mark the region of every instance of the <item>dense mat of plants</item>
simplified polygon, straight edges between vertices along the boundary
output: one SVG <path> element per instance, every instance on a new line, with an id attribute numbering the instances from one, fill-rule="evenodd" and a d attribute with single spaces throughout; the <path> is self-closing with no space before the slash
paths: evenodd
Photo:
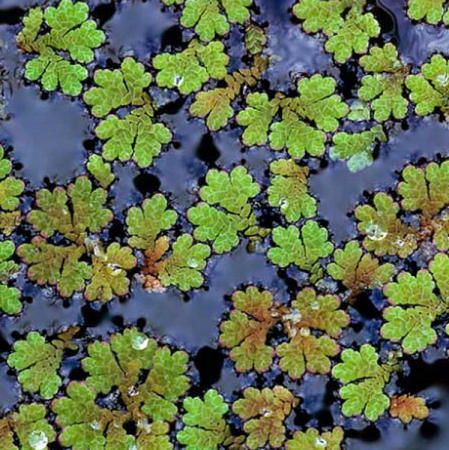
<path id="1" fill-rule="evenodd" d="M 290 12 L 297 27 L 318 40 L 337 68 L 352 66 L 357 76 L 353 93 L 348 96 L 335 72 L 300 74 L 293 87 L 270 89 L 268 74 L 272 61 L 265 24 L 259 17 L 259 0 L 160 0 L 160 9 L 175 15 L 183 37 L 181 47 L 162 51 L 145 60 L 129 53 L 116 64 L 107 64 L 97 56 L 109 37 L 92 14 L 92 5 L 81 1 L 61 0 L 28 8 L 17 31 L 16 43 L 25 60 L 20 75 L 27 84 L 46 93 L 82 103 L 97 141 L 78 177 L 67 183 L 34 189 L 16 173 L 14 147 L 4 141 L 0 147 L 0 310 L 3 317 L 19 317 L 27 307 L 18 282 L 19 274 L 70 303 L 74 297 L 100 305 L 129 297 L 132 282 L 157 295 L 181 291 L 189 301 L 190 292 L 208 289 L 214 263 L 244 245 L 247 252 L 262 254 L 288 286 L 288 302 L 273 286 L 248 283 L 230 287 L 224 299 L 227 308 L 216 328 L 216 343 L 244 386 L 231 396 L 216 387 L 199 384 L 194 352 L 187 352 L 182 344 L 144 332 L 139 324 L 110 331 L 106 340 L 88 335 L 83 322 L 48 333 L 31 328 L 15 336 L 15 343 L 2 356 L 21 391 L 20 402 L 0 418 L 0 449 L 70 448 L 76 450 L 194 450 L 284 448 L 288 450 L 345 449 L 350 420 L 356 419 L 368 426 L 382 419 L 404 424 L 425 420 L 433 411 L 426 398 L 404 388 L 411 362 L 429 347 L 447 349 L 449 327 L 449 163 L 442 158 L 434 161 L 418 160 L 404 167 L 388 190 L 367 193 L 350 217 L 358 228 L 355 238 L 347 242 L 337 242 L 320 214 L 320 201 L 309 189 L 309 177 L 320 166 L 343 162 L 351 172 L 360 172 L 372 165 L 381 143 L 389 141 L 394 129 L 413 117 L 434 115 L 445 122 L 449 108 L 449 59 L 435 53 L 423 64 L 413 64 L 401 55 L 395 42 L 384 37 L 374 3 L 367 0 L 297 0 Z M 184 210 L 167 190 L 149 194 L 140 202 L 117 214 L 111 190 L 117 181 L 116 164 L 129 163 L 139 173 L 147 173 L 163 152 L 176 152 L 175 131 L 164 119 L 166 106 L 174 99 L 185 103 L 192 121 L 203 121 L 213 135 L 232 130 L 238 133 L 243 149 L 269 148 L 263 184 L 242 161 L 229 169 L 210 162 L 207 172 L 197 180 L 195 204 Z M 300 388 L 310 374 L 327 378 L 331 390 L 332 420 L 300 420 L 307 397 Z M 412 20 L 447 25 L 449 15 L 446 1 L 412 0 L 403 4 Z M 354 338 L 362 327 L 359 310 L 367 303 L 378 310 L 379 318 L 371 322 L 370 332 Z M 240 33 L 245 50 L 237 65 L 225 39 L 232 31 Z M 124 239 L 112 231 L 120 221 Z M 76 376 L 67 376 L 68 365 L 74 364 Z"/>

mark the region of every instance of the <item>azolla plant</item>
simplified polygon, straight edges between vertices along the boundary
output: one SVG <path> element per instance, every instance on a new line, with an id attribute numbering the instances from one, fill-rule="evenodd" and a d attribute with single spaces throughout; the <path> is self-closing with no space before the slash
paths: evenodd
<path id="1" fill-rule="evenodd" d="M 327 53 L 328 66 L 322 71 L 300 71 L 283 83 L 272 84 L 271 75 L 279 60 L 273 34 L 277 27 L 265 19 L 267 4 L 259 0 L 156 0 L 150 5 L 177 22 L 170 30 L 175 37 L 145 56 L 133 49 L 116 52 L 111 45 L 114 29 L 105 25 L 103 13 L 118 14 L 131 3 L 124 0 L 97 9 L 92 2 L 63 0 L 32 5 L 9 31 L 16 34 L 17 77 L 44 102 L 62 101 L 82 110 L 92 136 L 85 144 L 84 162 L 69 180 L 54 180 L 49 175 L 39 187 L 28 180 L 14 142 L 0 134 L 0 362 L 16 385 L 17 403 L 0 407 L 0 450 L 39 450 L 62 448 L 78 450 L 253 450 L 270 448 L 292 450 L 352 450 L 358 431 L 393 424 L 397 428 L 427 420 L 435 405 L 422 392 L 408 388 L 415 364 L 425 364 L 427 355 L 446 360 L 449 330 L 449 169 L 446 148 L 433 160 L 418 157 L 400 168 L 391 184 L 360 196 L 349 215 L 355 233 L 346 241 L 337 240 L 325 219 L 312 180 L 316 174 L 338 164 L 350 173 L 367 170 L 395 136 L 419 121 L 447 122 L 449 107 L 449 64 L 446 56 L 432 52 L 415 62 L 386 28 L 379 3 L 366 0 L 295 0 L 291 9 L 281 3 L 294 28 Z M 144 321 L 111 320 L 97 329 L 85 316 L 86 308 L 110 318 L 114 307 L 127 308 L 136 292 L 162 304 L 168 297 L 193 302 L 210 289 L 209 296 L 219 295 L 212 344 L 232 377 L 231 389 L 202 375 L 198 349 L 157 333 Z M 410 28 L 449 23 L 448 0 L 403 0 Z M 232 138 L 242 152 L 229 148 L 230 159 L 215 157 L 216 149 L 187 154 L 177 125 L 181 116 L 191 131 L 200 128 L 222 144 Z M 54 308 L 83 306 L 69 327 L 56 314 L 51 329 L 30 321 L 30 292 L 55 298 Z M 217 267 L 240 252 L 260 261 L 278 278 L 271 285 L 258 277 L 257 268 L 237 285 L 228 282 Z M 127 169 L 144 181 L 138 197 L 118 201 L 122 174 Z M 180 196 L 172 157 L 180 157 L 193 178 Z M 310 390 L 314 383 L 326 383 L 322 412 L 311 407 Z M 2 84 L 12 76 L 7 63 L 0 73 Z M 219 280 L 220 294 L 210 288 Z"/>

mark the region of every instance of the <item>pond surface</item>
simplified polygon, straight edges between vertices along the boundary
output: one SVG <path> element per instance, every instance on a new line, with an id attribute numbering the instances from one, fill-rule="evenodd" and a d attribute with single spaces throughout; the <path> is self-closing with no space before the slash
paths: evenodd
<path id="1" fill-rule="evenodd" d="M 238 374 L 218 343 L 219 324 L 230 307 L 229 297 L 237 289 L 248 284 L 263 286 L 275 293 L 277 301 L 287 303 L 302 284 L 298 271 L 281 269 L 269 263 L 263 250 L 248 251 L 248 240 L 242 239 L 238 247 L 227 254 L 212 256 L 206 272 L 206 288 L 183 293 L 172 287 L 161 293 L 146 291 L 135 276 L 131 283 L 130 295 L 105 304 L 85 302 L 81 293 L 63 300 L 52 287 L 36 285 L 27 279 L 24 266 L 14 283 L 22 290 L 24 309 L 18 317 L 0 316 L 0 411 L 7 414 L 22 400 L 20 386 L 5 362 L 14 342 L 34 329 L 50 337 L 69 326 L 80 325 L 87 340 L 104 339 L 127 326 L 135 325 L 165 343 L 186 349 L 192 357 L 192 369 L 200 392 L 216 387 L 228 400 L 234 400 L 244 387 L 272 385 L 272 379 L 280 380 L 301 398 L 300 406 L 288 420 L 287 427 L 290 433 L 298 428 L 343 426 L 347 432 L 344 448 L 348 450 L 446 450 L 449 437 L 449 362 L 444 356 L 448 342 L 439 342 L 438 350 L 431 349 L 409 358 L 407 370 L 392 381 L 391 391 L 397 385 L 406 392 L 425 397 L 432 412 L 426 421 L 413 421 L 409 426 L 385 416 L 374 423 L 359 418 L 349 419 L 343 416 L 336 400 L 338 390 L 328 376 L 307 374 L 301 382 L 293 382 L 275 367 L 266 375 Z M 69 184 L 75 177 L 86 173 L 85 163 L 89 155 L 102 147 L 94 132 L 95 122 L 82 101 L 54 92 L 44 93 L 38 84 L 23 80 L 24 55 L 19 52 L 15 38 L 28 7 L 55 3 L 43 0 L 0 0 L 0 65 L 1 69 L 0 140 L 9 151 L 16 175 L 25 182 L 25 199 L 21 208 L 25 214 L 31 210 L 35 189 Z M 269 180 L 269 162 L 279 156 L 266 146 L 247 148 L 241 144 L 242 130 L 232 125 L 217 133 L 210 133 L 203 121 L 190 117 L 189 108 L 193 99 L 159 92 L 164 103 L 161 119 L 173 132 L 173 142 L 148 169 L 140 169 L 133 162 L 112 164 L 116 179 L 110 189 L 108 204 L 116 216 L 108 237 L 120 243 L 126 239 L 124 224 L 126 210 L 157 192 L 164 192 L 181 216 L 197 202 L 199 189 L 208 170 L 214 168 L 230 169 L 243 163 L 257 182 L 265 186 Z M 310 191 L 318 201 L 318 214 L 327 224 L 334 244 L 339 245 L 357 236 L 353 209 L 375 191 L 389 189 L 397 183 L 399 173 L 407 163 L 446 157 L 449 150 L 449 130 L 446 123 L 434 115 L 422 119 L 411 113 L 405 121 L 389 125 L 388 140 L 377 148 L 374 163 L 364 171 L 352 173 L 343 162 L 311 162 Z M 319 72 L 339 79 L 341 94 L 348 100 L 352 99 L 358 78 L 350 64 L 336 65 L 323 48 L 323 38 L 306 34 L 292 14 L 293 0 L 264 0 L 255 2 L 257 22 L 265 27 L 270 67 L 262 78 L 267 91 L 290 92 L 301 75 Z M 179 15 L 156 0 L 116 2 L 89 0 L 92 14 L 107 35 L 107 43 L 97 51 L 98 67 L 116 67 L 123 58 L 130 55 L 147 64 L 160 51 L 173 51 L 182 47 L 189 34 L 178 25 Z M 402 56 L 415 70 L 435 52 L 449 55 L 449 30 L 443 27 L 414 23 L 407 17 L 403 0 L 378 0 L 369 4 L 382 26 L 382 38 L 396 43 Z M 348 307 L 354 326 L 344 331 L 341 342 L 348 347 L 377 341 L 382 318 L 377 301 L 368 296 Z M 242 26 L 237 28 L 222 40 L 229 49 L 231 70 L 237 70 L 244 58 Z M 76 375 L 83 353 L 63 365 L 64 384 Z M 12 235 L 15 242 L 21 244 L 30 230 L 23 229 Z M 277 215 L 261 211 L 266 223 L 280 223 Z M 192 232 L 192 226 L 184 219 L 184 232 Z"/>

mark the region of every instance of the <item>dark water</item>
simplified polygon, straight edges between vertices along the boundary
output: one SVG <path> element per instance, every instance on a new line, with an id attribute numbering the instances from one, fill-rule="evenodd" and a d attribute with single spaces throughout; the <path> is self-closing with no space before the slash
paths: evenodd
<path id="1" fill-rule="evenodd" d="M 87 336 L 104 338 L 125 325 L 136 325 L 169 343 L 173 343 L 192 352 L 198 383 L 204 390 L 213 385 L 230 399 L 245 386 L 261 384 L 277 377 L 276 368 L 264 377 L 236 374 L 229 361 L 217 348 L 218 324 L 229 306 L 226 297 L 243 284 L 253 283 L 270 287 L 281 301 L 288 301 L 296 281 L 268 263 L 263 253 L 248 253 L 245 241 L 240 246 L 229 254 L 212 258 L 207 275 L 207 290 L 195 291 L 187 296 L 171 289 L 162 294 L 145 292 L 135 280 L 128 298 L 113 301 L 106 305 L 88 304 L 78 295 L 65 302 L 51 290 L 31 285 L 22 274 L 18 281 L 26 298 L 23 314 L 16 318 L 1 317 L 0 325 L 0 411 L 11 411 L 19 397 L 19 389 L 14 377 L 9 374 L 4 360 L 16 339 L 32 329 L 52 335 L 66 326 L 81 324 Z M 42 94 L 36 85 L 29 86 L 22 80 L 23 62 L 14 40 L 26 7 L 53 3 L 33 0 L 0 0 L 0 64 L 5 72 L 1 91 L 7 103 L 8 118 L 0 123 L 0 140 L 9 147 L 18 173 L 32 190 L 49 183 L 66 184 L 79 173 L 89 151 L 97 149 L 87 113 L 82 104 L 57 93 Z M 157 158 L 151 168 L 139 171 L 133 164 L 114 163 L 115 182 L 110 190 L 110 204 L 117 221 L 113 232 L 119 241 L 125 234 L 120 224 L 125 210 L 158 190 L 166 193 L 183 214 L 197 199 L 198 183 L 211 167 L 229 168 L 243 162 L 259 183 L 266 183 L 269 162 L 275 156 L 267 147 L 244 149 L 240 142 L 240 132 L 232 129 L 210 134 L 203 122 L 188 117 L 189 103 L 169 97 L 163 119 L 174 133 L 174 144 Z M 414 359 L 415 368 L 395 381 L 405 389 L 429 399 L 432 413 L 425 423 L 414 421 L 409 427 L 390 419 L 381 419 L 374 425 L 360 420 L 344 419 L 334 401 L 335 389 L 328 377 L 307 375 L 300 385 L 286 384 L 302 398 L 301 407 L 289 420 L 289 425 L 325 426 L 344 425 L 348 431 L 346 450 L 444 450 L 449 448 L 449 364 L 438 364 L 445 356 L 428 351 Z M 336 243 L 354 237 L 354 223 L 350 217 L 355 205 L 363 199 L 364 193 L 394 185 L 399 172 L 407 162 L 448 154 L 449 129 L 435 117 L 424 119 L 414 118 L 390 131 L 390 141 L 381 146 L 374 164 L 363 172 L 352 174 L 343 163 L 332 163 L 323 168 L 317 163 L 310 181 L 311 192 L 319 199 L 318 212 L 328 223 Z M 176 15 L 168 10 L 162 10 L 156 0 L 114 2 L 90 0 L 95 17 L 102 22 L 109 40 L 99 53 L 100 62 L 105 65 L 131 54 L 145 63 L 158 51 L 176 47 L 182 40 L 183 31 L 176 25 Z M 291 89 L 300 73 L 320 72 L 344 77 L 351 68 L 333 69 L 331 56 L 324 53 L 320 39 L 306 35 L 291 17 L 292 1 L 266 0 L 260 3 L 258 21 L 267 24 L 268 49 L 273 62 L 265 77 L 271 89 Z M 449 31 L 439 27 L 411 24 L 404 11 L 404 2 L 397 0 L 378 0 L 373 10 L 382 22 L 384 37 L 397 42 L 404 57 L 416 68 L 435 51 L 448 53 Z M 374 306 L 358 305 L 351 314 L 360 328 L 343 336 L 344 344 L 362 343 L 379 333 L 380 313 Z M 231 67 L 242 55 L 241 32 L 237 31 L 226 37 L 225 43 L 231 44 Z M 69 376 L 78 362 L 68 361 L 62 371 Z M 343 86 L 350 94 L 352 88 Z"/>

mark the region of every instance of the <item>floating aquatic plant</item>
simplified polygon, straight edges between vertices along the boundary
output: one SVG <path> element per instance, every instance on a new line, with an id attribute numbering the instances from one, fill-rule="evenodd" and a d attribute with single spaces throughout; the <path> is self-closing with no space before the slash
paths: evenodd
<path id="1" fill-rule="evenodd" d="M 281 447 L 285 440 L 285 434 L 286 430 L 283 422 L 288 416 L 294 407 L 298 405 L 299 401 L 290 391 L 280 385 L 273 388 L 265 388 L 261 390 L 251 387 L 247 388 L 243 393 L 243 398 L 234 402 L 232 409 L 244 422 L 244 431 L 248 434 L 245 443 L 249 449 L 254 450 L 262 447 L 266 445 L 275 448 Z"/>
<path id="2" fill-rule="evenodd" d="M 325 151 L 326 132 L 334 131 L 338 128 L 339 120 L 347 114 L 348 108 L 339 95 L 335 94 L 336 83 L 335 79 L 317 74 L 309 78 L 304 78 L 299 81 L 298 86 L 299 97 L 287 97 L 281 93 L 276 94 L 271 100 L 266 93 L 252 93 L 247 96 L 247 103 L 248 107 L 237 115 L 237 122 L 245 128 L 242 138 L 245 145 L 250 146 L 267 144 L 268 140 L 272 149 L 279 150 L 286 148 L 291 156 L 298 159 L 303 157 L 306 152 L 313 156 L 321 156 Z M 282 121 L 273 121 L 280 110 Z"/>
<path id="3" fill-rule="evenodd" d="M 183 10 L 180 21 L 183 26 L 187 28 L 193 28 L 203 41 L 211 41 L 214 37 L 226 35 L 230 28 L 230 23 L 244 24 L 250 17 L 249 8 L 254 0 L 235 0 L 231 1 L 227 0 L 162 0 L 165 4 L 170 6 L 174 4 L 183 5 Z"/>
<path id="4" fill-rule="evenodd" d="M 421 397 L 417 397 L 409 395 L 402 395 L 398 396 L 394 396 L 391 398 L 390 409 L 390 416 L 399 418 L 404 424 L 408 424 L 415 418 L 421 420 L 426 419 L 429 415 L 429 409 L 427 408 L 425 399 Z"/>
<path id="5" fill-rule="evenodd" d="M 342 361 L 334 367 L 332 372 L 333 376 L 340 380 L 344 385 L 340 390 L 340 395 L 343 400 L 342 411 L 345 416 L 355 416 L 363 413 L 368 420 L 375 420 L 389 408 L 390 404 L 390 399 L 384 392 L 384 388 L 391 376 L 391 368 L 388 364 L 383 365 L 379 364 L 378 355 L 373 347 L 369 344 L 364 344 L 359 351 L 348 349 L 344 350 L 341 355 Z"/>
<path id="6" fill-rule="evenodd" d="M 335 60 L 340 63 L 344 63 L 354 53 L 361 54 L 367 51 L 370 39 L 379 35 L 380 31 L 380 26 L 372 13 L 365 12 L 367 0 L 299 0 L 297 4 L 293 7 L 293 12 L 296 17 L 303 21 L 303 26 L 306 32 L 313 33 L 321 32 L 327 36 L 327 40 L 325 45 L 325 49 L 334 55 Z"/>
<path id="7" fill-rule="evenodd" d="M 15 253 L 15 244 L 11 241 L 0 242 L 0 310 L 8 314 L 18 314 L 22 309 L 22 304 L 20 300 L 20 291 L 18 288 L 8 285 L 19 270 L 19 266 L 15 262 L 10 259 Z"/>
<path id="8" fill-rule="evenodd" d="M 425 19 L 428 23 L 432 24 L 436 24 L 443 21 L 446 25 L 449 19 L 449 15 L 447 9 L 447 4 L 446 0 L 410 0 L 408 4 L 408 13 L 411 18 L 415 20 L 420 20 Z"/>
<path id="9" fill-rule="evenodd" d="M 319 431 L 313 428 L 309 428 L 306 432 L 298 431 L 294 434 L 293 439 L 286 442 L 286 450 L 316 450 L 322 448 L 328 450 L 341 450 L 341 447 L 344 435 L 343 429 L 341 427 L 337 427 L 330 431 L 319 434 Z"/>
<path id="10" fill-rule="evenodd" d="M 207 45 L 203 45 L 194 40 L 189 43 L 188 48 L 179 53 L 173 54 L 167 53 L 163 53 L 156 56 L 153 61 L 154 67 L 159 71 L 156 77 L 157 84 L 161 87 L 176 88 L 183 94 L 189 94 L 200 89 L 210 78 L 218 80 L 224 79 L 227 74 L 226 67 L 230 59 L 224 51 L 226 47 L 220 42 L 212 42 Z"/>
<path id="11" fill-rule="evenodd" d="M 103 32 L 97 29 L 96 23 L 92 20 L 88 20 L 89 8 L 85 2 L 73 2 L 69 0 L 62 0 L 57 7 L 49 6 L 44 11 L 39 7 L 31 9 L 23 21 L 24 27 L 17 38 L 19 48 L 26 52 L 37 56 L 26 63 L 25 77 L 33 82 L 40 79 L 45 90 L 53 91 L 60 87 L 64 93 L 73 96 L 79 95 L 82 90 L 82 82 L 89 76 L 85 65 L 94 59 L 94 49 L 100 47 L 105 40 L 105 36 Z"/>
<path id="12" fill-rule="evenodd" d="M 252 237 L 264 237 L 267 231 L 258 227 L 256 217 L 249 202 L 253 198 L 261 191 L 259 185 L 253 181 L 252 177 L 243 166 L 237 166 L 229 173 L 212 169 L 206 175 L 206 185 L 200 189 L 200 198 L 204 201 L 188 210 L 188 219 L 195 226 L 194 235 L 196 239 L 202 242 L 211 242 L 214 250 L 218 253 L 223 253 L 232 250 L 239 242 L 242 235 Z"/>

